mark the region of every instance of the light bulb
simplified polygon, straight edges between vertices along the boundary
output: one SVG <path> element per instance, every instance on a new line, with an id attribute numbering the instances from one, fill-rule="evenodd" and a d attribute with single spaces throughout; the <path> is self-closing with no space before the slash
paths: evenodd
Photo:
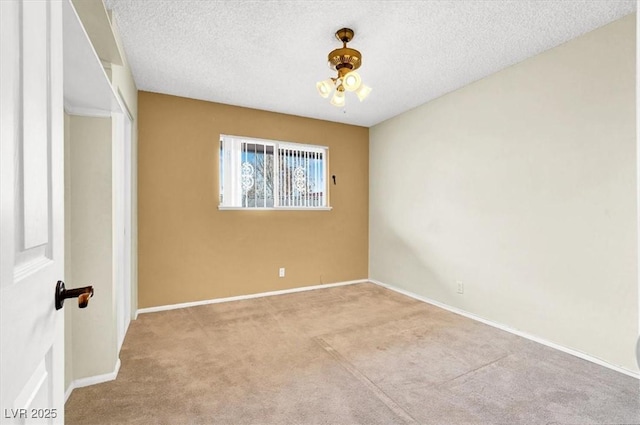
<path id="1" fill-rule="evenodd" d="M 336 91 L 333 96 L 331 102 L 331 104 L 337 107 L 341 107 L 344 106 L 345 102 L 345 95 L 343 91 Z"/>
<path id="2" fill-rule="evenodd" d="M 328 80 L 321 81 L 316 84 L 317 89 L 320 96 L 324 98 L 328 98 L 331 92 L 334 88 L 334 84 L 332 80 L 330 79 L 326 79 Z"/>
<path id="3" fill-rule="evenodd" d="M 361 83 L 361 78 L 359 74 L 355 71 L 350 71 L 352 72 L 347 73 L 343 80 L 343 84 L 346 90 L 349 91 L 354 91 L 358 89 L 360 87 Z"/>

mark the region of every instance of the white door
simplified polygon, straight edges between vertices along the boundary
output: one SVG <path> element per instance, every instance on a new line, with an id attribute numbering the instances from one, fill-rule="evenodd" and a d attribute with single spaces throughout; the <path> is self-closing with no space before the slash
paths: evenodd
<path id="1" fill-rule="evenodd" d="M 60 1 L 0 0 L 0 39 L 1 47 L 0 84 L 0 177 L 0 355 L 1 359 L 0 418 L 1 423 L 62 423 L 64 419 L 63 388 L 64 370 L 63 311 L 54 308 L 55 283 L 63 278 L 64 262 L 63 195 L 63 118 L 62 5 Z"/>

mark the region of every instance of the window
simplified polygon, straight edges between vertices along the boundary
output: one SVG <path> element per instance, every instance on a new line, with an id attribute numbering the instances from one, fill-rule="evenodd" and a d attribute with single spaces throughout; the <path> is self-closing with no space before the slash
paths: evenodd
<path id="1" fill-rule="evenodd" d="M 328 209 L 327 190 L 327 147 L 223 135 L 221 135 L 220 146 L 220 209 L 235 209 L 239 208 L 254 209 Z"/>

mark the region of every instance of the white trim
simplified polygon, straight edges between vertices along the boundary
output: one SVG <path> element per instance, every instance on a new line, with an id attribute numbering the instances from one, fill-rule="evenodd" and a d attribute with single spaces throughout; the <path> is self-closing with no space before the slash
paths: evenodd
<path id="1" fill-rule="evenodd" d="M 114 368 L 114 371 L 109 373 L 93 376 L 82 378 L 72 381 L 67 389 L 66 388 L 64 401 L 66 403 L 69 397 L 74 389 L 88 386 L 106 382 L 111 381 L 116 379 L 121 366 L 121 362 L 119 358 L 118 358 Z"/>
<path id="2" fill-rule="evenodd" d="M 66 405 L 66 403 L 72 392 L 75 389 L 74 382 L 72 381 L 69 386 L 66 390 L 64 396 L 64 402 Z"/>
<path id="3" fill-rule="evenodd" d="M 90 117 L 105 118 L 111 118 L 112 111 L 108 110 L 96 109 L 90 108 L 76 107 L 69 105 L 65 103 L 64 107 L 64 111 L 69 115 Z"/>
<path id="4" fill-rule="evenodd" d="M 301 287 L 253 294 L 214 299 L 191 302 L 153 307 L 144 308 L 136 310 L 136 317 L 139 314 L 186 308 L 196 306 L 219 303 L 243 300 L 293 293 L 313 290 L 369 282 L 368 278 L 367 279 L 355 280 L 335 283 Z"/>
<path id="5" fill-rule="evenodd" d="M 254 141 L 258 143 L 265 144 L 269 144 L 273 146 L 277 144 L 281 144 L 290 145 L 296 149 L 302 148 L 307 149 L 314 149 L 327 150 L 330 148 L 327 146 L 301 143 L 297 142 L 285 141 L 273 139 L 265 139 L 243 136 L 234 135 L 226 134 L 220 134 L 220 139 L 225 138 L 238 139 L 244 141 Z"/>
<path id="6" fill-rule="evenodd" d="M 638 244 L 640 240 L 640 196 L 638 196 L 640 188 L 640 167 L 637 166 L 640 164 L 640 132 L 637 130 L 640 129 L 640 43 L 640 32 L 636 31 L 636 130 L 636 202 L 637 226 L 636 241 L 637 263 L 640 262 L 640 250 Z M 636 359 L 638 367 L 640 367 L 640 273 L 638 276 L 638 297 L 636 306 L 638 315 L 638 326 L 637 330 L 639 333 L 636 345 Z M 636 30 L 640 24 L 640 14 L 636 13 Z M 636 1 L 636 7 L 640 8 L 640 1 Z"/>
<path id="7" fill-rule="evenodd" d="M 124 97 L 119 87 L 118 87 L 116 92 L 115 93 L 116 99 L 121 108 L 122 112 L 128 116 L 130 122 L 133 123 L 134 121 L 133 116 L 131 113 L 127 104 L 124 100 Z"/>
<path id="8" fill-rule="evenodd" d="M 281 210 L 285 210 L 314 211 L 328 211 L 332 210 L 332 207 L 243 207 L 223 206 L 219 206 L 218 209 L 221 210 L 236 210 L 253 211 L 257 210 L 260 211 Z"/>
<path id="9" fill-rule="evenodd" d="M 496 322 L 481 317 L 463 310 L 442 303 L 400 288 L 369 278 L 369 282 L 432 305 L 485 324 L 530 340 L 580 358 L 635 378 L 640 380 L 640 374 L 609 363 L 603 360 L 564 346 L 560 345 Z"/>
<path id="10" fill-rule="evenodd" d="M 133 120 L 128 108 L 126 104 L 120 94 L 119 90 L 115 92 L 115 86 L 114 88 L 112 84 L 112 88 L 114 91 L 114 99 L 117 106 L 116 110 L 113 110 L 112 113 L 119 114 L 126 114 L 129 119 L 129 121 L 133 122 Z"/>

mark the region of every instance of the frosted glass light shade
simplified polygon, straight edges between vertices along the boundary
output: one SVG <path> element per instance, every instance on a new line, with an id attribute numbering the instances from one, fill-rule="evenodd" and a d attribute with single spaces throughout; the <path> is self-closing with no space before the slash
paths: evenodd
<path id="1" fill-rule="evenodd" d="M 317 89 L 320 96 L 324 98 L 328 98 L 334 88 L 334 84 L 332 80 L 330 79 L 326 79 L 328 80 L 321 81 L 316 84 Z"/>
<path id="2" fill-rule="evenodd" d="M 348 91 L 354 91 L 358 89 L 361 85 L 361 78 L 359 74 L 355 71 L 350 71 L 352 72 L 347 73 L 343 79 L 343 84 L 344 88 Z"/>
<path id="3" fill-rule="evenodd" d="M 333 96 L 331 100 L 331 104 L 337 107 L 341 107 L 344 106 L 345 102 L 345 96 L 344 92 L 338 91 L 336 91 Z"/>
<path id="4" fill-rule="evenodd" d="M 369 95 L 372 90 L 371 88 L 363 84 L 362 84 L 359 89 L 355 92 L 358 97 L 360 101 L 362 101 Z"/>

